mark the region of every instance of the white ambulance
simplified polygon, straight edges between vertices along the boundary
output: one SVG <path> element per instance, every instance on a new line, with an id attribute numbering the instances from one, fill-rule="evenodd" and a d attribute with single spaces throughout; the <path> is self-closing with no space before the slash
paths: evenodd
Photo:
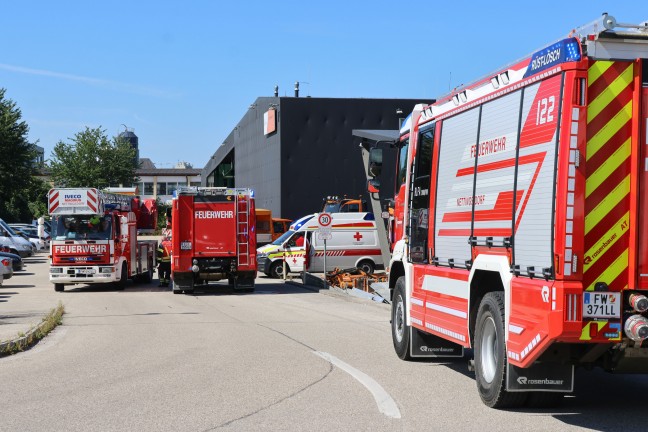
<path id="1" fill-rule="evenodd" d="M 384 267 L 380 247 L 376 222 L 373 213 L 332 213 L 331 238 L 326 241 L 326 271 L 330 271 L 336 268 L 343 269 L 356 267 L 368 273 L 373 273 L 376 268 Z M 277 278 L 283 277 L 284 257 L 286 272 L 291 273 L 303 272 L 306 263 L 309 272 L 324 272 L 324 243 L 317 231 L 319 227 L 317 217 L 320 213 L 315 213 L 302 218 L 293 223 L 288 231 L 272 243 L 257 249 L 257 256 L 258 268 L 269 276 Z"/>

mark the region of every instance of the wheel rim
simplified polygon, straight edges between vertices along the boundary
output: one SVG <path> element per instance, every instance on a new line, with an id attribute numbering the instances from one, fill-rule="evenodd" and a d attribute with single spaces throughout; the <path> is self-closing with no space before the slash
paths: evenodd
<path id="1" fill-rule="evenodd" d="M 486 382 L 491 383 L 495 377 L 498 361 L 498 352 L 497 348 L 498 340 L 496 328 L 494 321 L 491 317 L 487 317 L 483 324 L 482 331 L 482 337 L 480 343 L 480 355 L 482 374 L 483 377 Z"/>
<path id="2" fill-rule="evenodd" d="M 404 306 L 402 297 L 399 295 L 395 306 L 394 321 L 395 325 L 394 328 L 395 332 L 395 336 L 398 342 L 400 342 L 403 340 L 405 327 Z"/>
<path id="3" fill-rule="evenodd" d="M 283 275 L 283 269 L 282 265 L 277 265 L 275 268 L 275 275 L 277 278 L 281 278 Z"/>

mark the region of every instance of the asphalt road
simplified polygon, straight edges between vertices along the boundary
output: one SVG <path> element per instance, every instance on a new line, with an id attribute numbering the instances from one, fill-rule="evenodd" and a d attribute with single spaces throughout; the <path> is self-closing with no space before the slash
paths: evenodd
<path id="1" fill-rule="evenodd" d="M 106 431 L 110 430 L 165 431 L 417 431 L 421 430 L 444 431 L 573 431 L 577 430 L 624 431 L 645 429 L 645 404 L 643 396 L 648 386 L 646 376 L 615 376 L 599 372 L 577 371 L 576 394 L 565 399 L 562 408 L 549 410 L 527 409 L 500 412 L 483 406 L 477 394 L 474 377 L 467 369 L 467 360 L 405 363 L 397 358 L 390 343 L 389 306 L 332 293 L 317 293 L 262 277 L 257 279 L 256 294 L 234 294 L 223 288 L 192 296 L 174 295 L 153 285 L 131 285 L 123 292 L 102 288 L 78 288 L 55 294 L 47 281 L 47 264 L 33 264 L 30 283 L 47 289 L 47 296 L 63 302 L 67 311 L 63 325 L 30 351 L 0 360 L 0 431 Z"/>

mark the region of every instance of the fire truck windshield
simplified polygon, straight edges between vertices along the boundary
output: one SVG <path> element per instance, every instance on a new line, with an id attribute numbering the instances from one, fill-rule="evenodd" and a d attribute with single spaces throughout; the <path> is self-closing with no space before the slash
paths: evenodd
<path id="1" fill-rule="evenodd" d="M 111 239 L 112 227 L 112 221 L 109 215 L 101 217 L 98 215 L 59 215 L 52 218 L 52 232 L 51 236 L 53 240 L 69 240 L 73 239 L 88 240 L 106 240 Z"/>

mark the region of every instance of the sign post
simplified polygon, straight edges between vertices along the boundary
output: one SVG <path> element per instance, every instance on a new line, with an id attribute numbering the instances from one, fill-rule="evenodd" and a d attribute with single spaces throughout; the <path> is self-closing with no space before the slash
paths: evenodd
<path id="1" fill-rule="evenodd" d="M 318 217 L 318 226 L 319 224 L 318 234 L 319 238 L 324 241 L 324 257 L 323 261 L 324 266 L 323 269 L 325 281 L 326 281 L 326 275 L 327 269 L 326 265 L 327 247 L 327 240 L 332 238 L 331 228 L 332 218 L 331 213 L 321 213 Z"/>

